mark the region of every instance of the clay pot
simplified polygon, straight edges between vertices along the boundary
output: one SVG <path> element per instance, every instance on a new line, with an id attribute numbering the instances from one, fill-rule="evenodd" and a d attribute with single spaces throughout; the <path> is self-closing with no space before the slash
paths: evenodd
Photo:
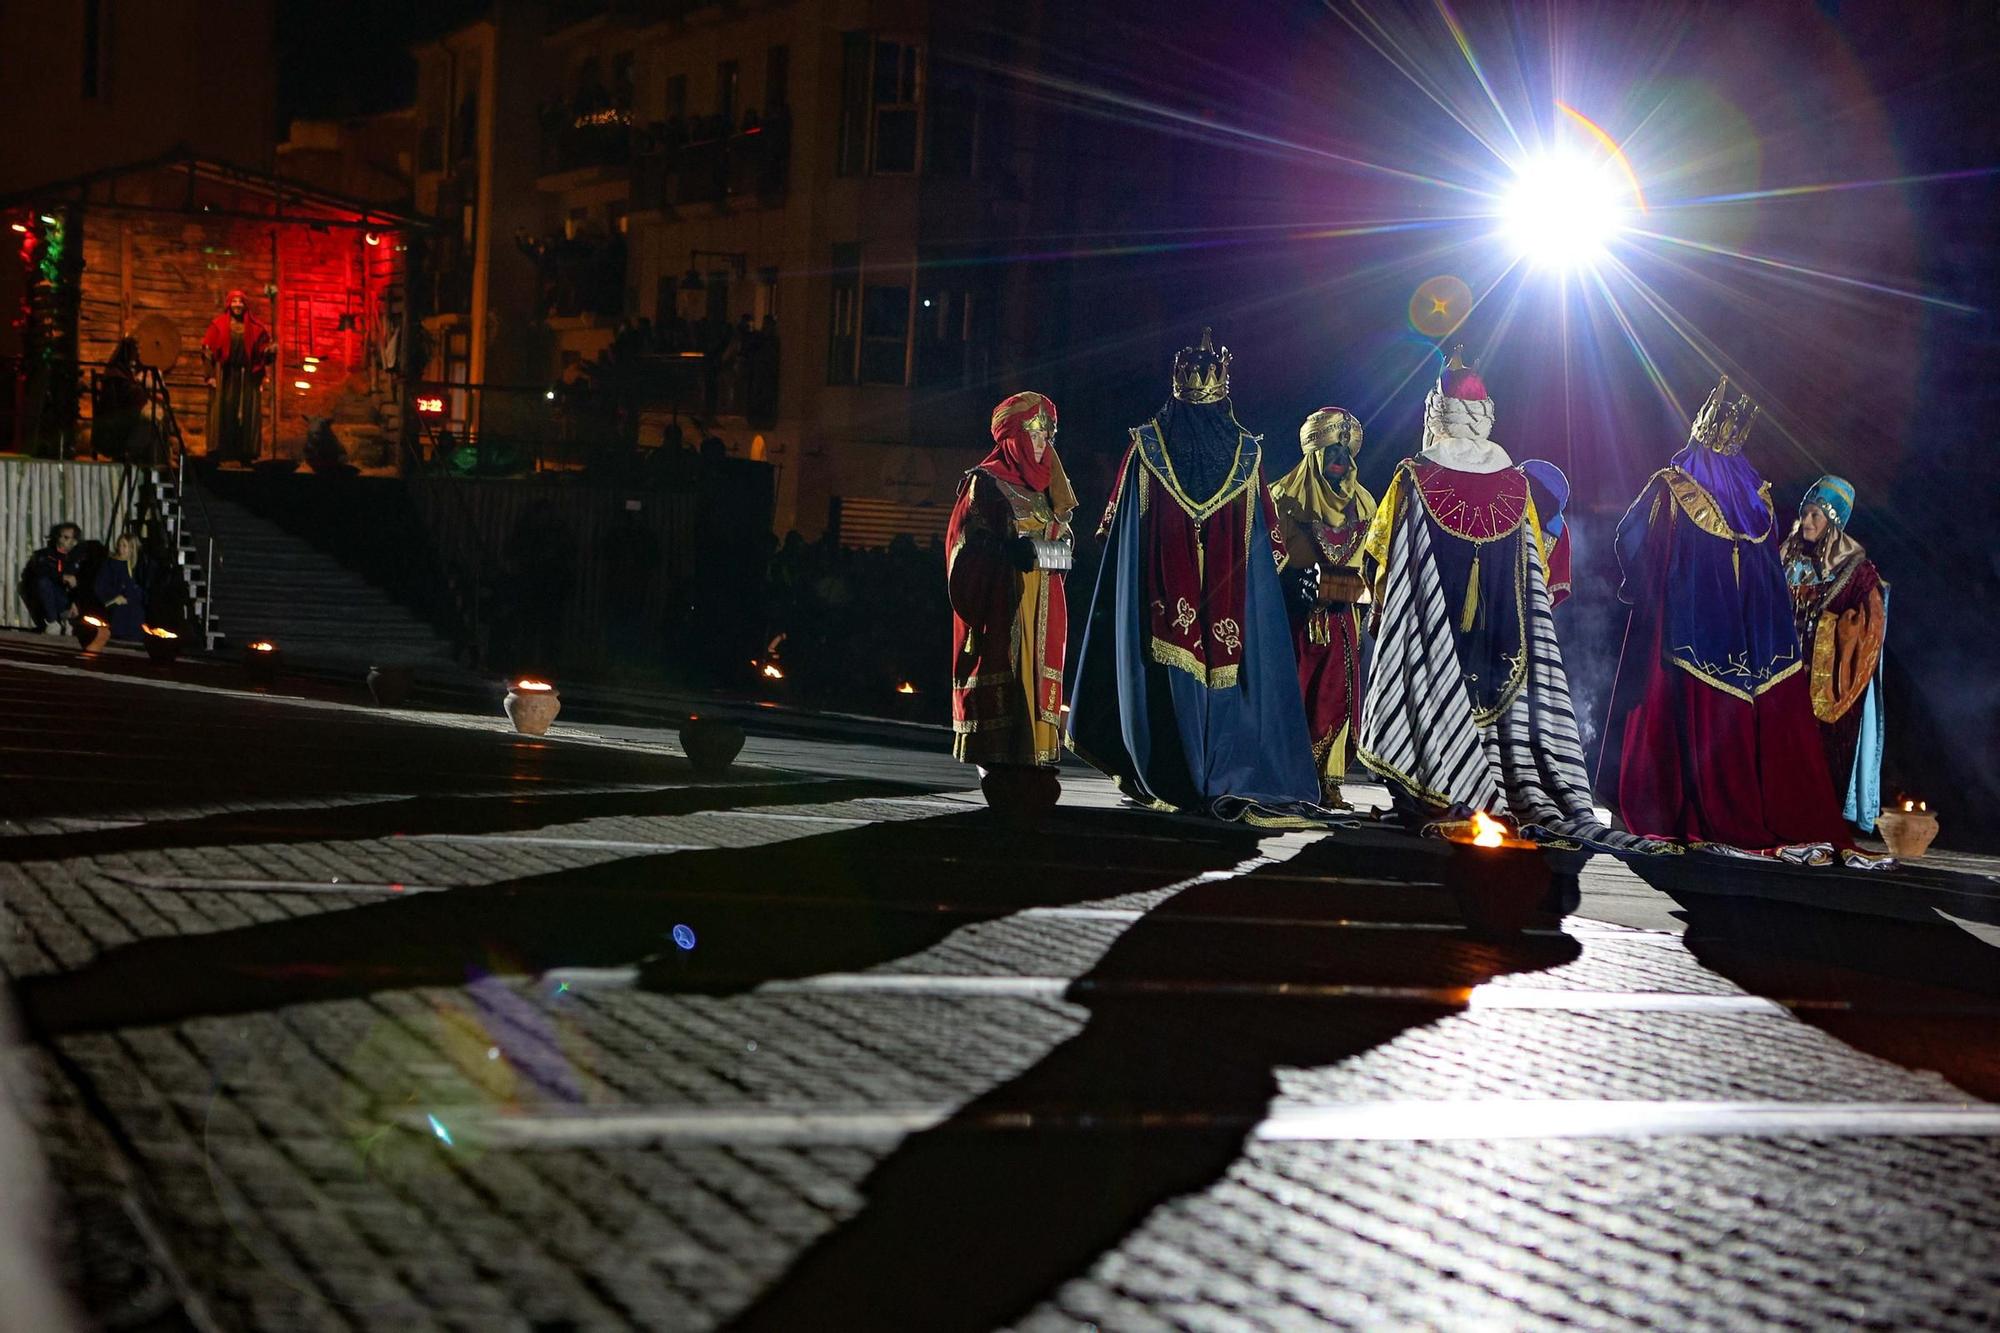
<path id="1" fill-rule="evenodd" d="M 714 776 L 725 772 L 740 752 L 745 742 L 745 733 L 740 726 L 725 721 L 694 718 L 682 726 L 679 732 L 681 746 L 697 772 L 706 776 Z"/>
<path id="2" fill-rule="evenodd" d="M 1938 833 L 1938 818 L 1933 812 L 1923 811 L 1884 810 L 1876 819 L 1876 826 L 1891 854 L 1901 861 L 1922 858 Z"/>
<path id="3" fill-rule="evenodd" d="M 407 666 L 371 666 L 367 676 L 367 684 L 372 698 L 379 707 L 400 707 L 410 695 L 413 687 L 413 670 Z"/>
<path id="4" fill-rule="evenodd" d="M 282 666 L 282 652 L 266 641 L 260 640 L 246 647 L 243 663 L 245 677 L 253 685 L 265 686 L 274 685 Z"/>
<path id="5" fill-rule="evenodd" d="M 1540 848 L 1532 846 L 1483 847 L 1454 841 L 1445 871 L 1445 884 L 1457 901 L 1464 921 L 1475 932 L 1493 935 L 1509 935 L 1531 927 L 1551 925 L 1560 920 L 1564 903 Z"/>
<path id="6" fill-rule="evenodd" d="M 515 683 L 504 699 L 504 711 L 518 732 L 528 735 L 545 735 L 560 710 L 560 697 L 555 688 L 546 682 L 523 680 Z"/>
<path id="7" fill-rule="evenodd" d="M 96 654 L 108 644 L 111 634 L 108 622 L 97 616 L 79 617 L 74 627 L 80 652 L 86 655 Z"/>
<path id="8" fill-rule="evenodd" d="M 182 651 L 183 641 L 177 633 L 150 625 L 143 627 L 142 637 L 148 657 L 155 665 L 166 665 L 176 660 Z"/>

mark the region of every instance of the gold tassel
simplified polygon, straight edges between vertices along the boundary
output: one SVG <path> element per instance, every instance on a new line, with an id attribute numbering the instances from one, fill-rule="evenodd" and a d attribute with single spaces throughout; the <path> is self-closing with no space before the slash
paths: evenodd
<path id="1" fill-rule="evenodd" d="M 1732 569 L 1736 584 L 1740 587 L 1741 578 L 1740 573 L 1740 544 L 1732 541 Z"/>
<path id="2" fill-rule="evenodd" d="M 1479 564 L 1479 552 L 1475 548 L 1475 554 L 1470 569 L 1466 591 L 1466 595 L 1460 621 L 1461 632 L 1469 632 L 1473 627 L 1478 608 Z"/>

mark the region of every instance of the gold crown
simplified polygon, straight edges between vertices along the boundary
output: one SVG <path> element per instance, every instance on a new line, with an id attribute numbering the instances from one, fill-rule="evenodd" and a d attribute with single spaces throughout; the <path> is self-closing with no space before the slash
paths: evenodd
<path id="1" fill-rule="evenodd" d="M 1692 423 L 1691 440 L 1722 455 L 1736 455 L 1742 452 L 1759 409 L 1758 405 L 1747 395 L 1740 395 L 1732 402 L 1728 401 L 1729 380 L 1725 375 L 1708 397 Z"/>
<path id="2" fill-rule="evenodd" d="M 1194 404 L 1222 402 L 1229 395 L 1229 370 L 1231 355 L 1226 347 L 1218 348 L 1214 345 L 1211 330 L 1205 327 L 1199 347 L 1183 348 L 1174 360 L 1172 392 L 1175 399 Z"/>

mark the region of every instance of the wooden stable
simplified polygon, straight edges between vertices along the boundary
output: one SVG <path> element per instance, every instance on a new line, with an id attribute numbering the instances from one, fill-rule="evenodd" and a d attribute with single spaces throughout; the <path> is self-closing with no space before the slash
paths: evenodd
<path id="1" fill-rule="evenodd" d="M 190 450 L 204 452 L 207 393 L 198 344 L 232 289 L 245 291 L 250 309 L 275 335 L 278 359 L 266 378 L 261 457 L 297 458 L 313 419 L 327 419 L 356 463 L 394 463 L 404 416 L 405 359 L 414 351 L 406 334 L 413 218 L 284 179 L 198 159 L 173 157 L 56 183 L 0 202 L 0 214 L 10 220 L 60 214 L 70 241 L 83 247 L 74 333 L 81 385 L 75 446 L 81 454 L 91 451 L 91 378 L 146 316 L 163 316 L 178 335 L 178 355 L 164 377 Z"/>

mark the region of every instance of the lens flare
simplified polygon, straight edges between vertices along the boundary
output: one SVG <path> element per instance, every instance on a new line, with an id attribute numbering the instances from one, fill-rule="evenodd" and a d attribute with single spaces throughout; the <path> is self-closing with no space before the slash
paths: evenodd
<path id="1" fill-rule="evenodd" d="M 1546 268 L 1582 268 L 1607 255 L 1609 243 L 1625 226 L 1624 186 L 1608 164 L 1570 153 L 1554 153 L 1523 162 L 1500 204 L 1501 231 L 1519 256 L 1533 265 Z"/>

